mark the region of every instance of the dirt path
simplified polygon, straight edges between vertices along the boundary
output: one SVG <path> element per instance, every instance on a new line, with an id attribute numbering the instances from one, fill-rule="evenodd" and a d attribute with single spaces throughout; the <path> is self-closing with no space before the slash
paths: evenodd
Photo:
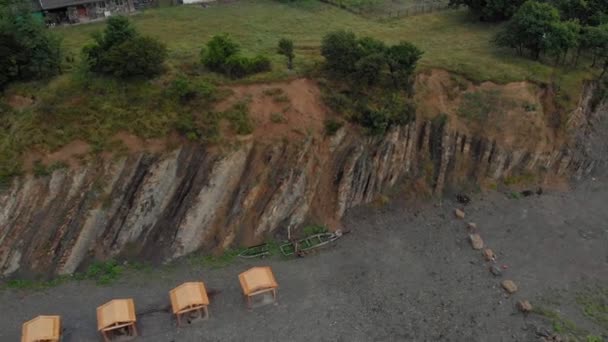
<path id="1" fill-rule="evenodd" d="M 413 209 L 400 202 L 381 209 L 363 208 L 349 214 L 344 224 L 354 232 L 345 236 L 338 245 L 317 255 L 292 261 L 271 260 L 251 262 L 240 261 L 224 269 L 206 269 L 185 264 L 149 273 L 133 273 L 106 287 L 87 282 L 72 282 L 41 292 L 5 291 L 0 294 L 0 341 L 18 341 L 21 322 L 39 314 L 59 314 L 63 316 L 66 341 L 99 341 L 95 327 L 95 307 L 112 298 L 134 297 L 138 312 L 167 305 L 169 290 L 184 281 L 203 279 L 209 288 L 223 289 L 213 300 L 210 309 L 211 319 L 196 326 L 176 329 L 168 313 L 160 312 L 139 316 L 142 341 L 322 341 L 537 341 L 536 332 L 553 323 L 538 315 L 523 316 L 515 310 L 515 301 L 528 298 L 533 304 L 552 308 L 590 334 L 608 334 L 602 327 L 586 317 L 572 299 L 586 287 L 595 284 L 608 285 L 608 182 L 590 181 L 567 193 L 554 193 L 514 200 L 497 193 L 475 197 L 467 209 L 467 218 L 476 222 L 485 241 L 498 255 L 498 263 L 508 265 L 505 276 L 517 282 L 521 290 L 512 297 L 507 297 L 499 286 L 500 279 L 492 278 L 479 253 L 469 247 L 463 222 L 453 219 L 452 211 L 454 204 L 444 200 L 442 205 L 430 205 L 421 209 Z M 271 264 L 280 285 L 278 305 L 261 308 L 251 312 L 244 309 L 236 274 L 255 264 Z"/>

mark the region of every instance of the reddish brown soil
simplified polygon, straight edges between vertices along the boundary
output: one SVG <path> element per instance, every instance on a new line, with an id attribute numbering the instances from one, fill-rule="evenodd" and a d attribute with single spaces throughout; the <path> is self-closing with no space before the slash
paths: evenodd
<path id="1" fill-rule="evenodd" d="M 309 79 L 298 79 L 280 83 L 243 85 L 231 87 L 232 95 L 217 105 L 216 110 L 225 111 L 238 102 L 249 100 L 249 112 L 255 126 L 253 136 L 257 139 L 293 138 L 298 139 L 308 135 L 320 136 L 323 132 L 323 123 L 328 111 L 321 98 L 320 91 L 315 82 Z M 270 95 L 269 91 L 277 94 Z"/>
<path id="2" fill-rule="evenodd" d="M 8 97 L 8 105 L 14 109 L 19 110 L 25 109 L 33 104 L 34 104 L 34 100 L 30 97 L 23 96 L 17 95 L 13 95 Z"/>
<path id="3" fill-rule="evenodd" d="M 50 153 L 45 151 L 35 150 L 27 152 L 23 157 L 23 169 L 27 172 L 31 172 L 38 161 L 43 165 L 47 166 L 59 163 L 65 163 L 71 168 L 77 168 L 89 157 L 91 150 L 90 144 L 82 140 L 75 140 L 55 151 Z M 128 153 L 135 153 L 144 151 L 151 153 L 159 153 L 165 151 L 171 146 L 178 145 L 182 142 L 177 134 L 170 134 L 167 138 L 159 139 L 143 139 L 126 132 L 119 132 L 113 137 L 112 142 L 124 147 Z M 104 152 L 100 156 L 105 159 L 111 158 L 115 152 Z"/>
<path id="4" fill-rule="evenodd" d="M 442 70 L 433 70 L 424 74 L 420 74 L 416 81 L 416 101 L 418 105 L 418 114 L 424 118 L 431 119 L 441 114 L 447 114 L 451 128 L 463 133 L 483 135 L 490 139 L 496 139 L 504 148 L 550 149 L 560 142 L 555 127 L 542 109 L 547 108 L 547 103 L 552 103 L 552 96 L 547 97 L 546 92 L 534 84 L 527 82 L 514 82 L 502 85 L 489 82 L 485 82 L 478 85 Z M 492 103 L 493 109 L 489 116 L 482 121 L 470 120 L 459 115 L 465 93 L 480 93 L 494 92 L 500 99 L 499 103 Z"/>
<path id="5" fill-rule="evenodd" d="M 41 162 L 42 164 L 47 166 L 56 163 L 65 163 L 74 169 L 79 166 L 81 161 L 90 151 L 90 145 L 86 142 L 82 140 L 76 140 L 71 142 L 54 152 L 50 153 L 45 153 L 42 151 L 31 151 L 25 154 L 23 158 L 23 167 L 25 171 L 30 171 L 33 169 L 35 162 Z"/>

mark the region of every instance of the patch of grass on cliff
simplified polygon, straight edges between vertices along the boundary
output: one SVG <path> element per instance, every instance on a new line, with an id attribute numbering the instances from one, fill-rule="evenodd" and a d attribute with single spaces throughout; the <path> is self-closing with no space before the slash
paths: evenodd
<path id="1" fill-rule="evenodd" d="M 253 130 L 253 125 L 249 115 L 249 101 L 241 101 L 232 106 L 230 109 L 222 113 L 221 112 L 221 116 L 229 121 L 234 131 L 238 134 L 250 134 Z"/>
<path id="2" fill-rule="evenodd" d="M 5 98 L 17 95 L 36 98 L 36 105 L 22 110 L 11 109 L 6 106 L 0 109 L 0 186 L 9 182 L 11 177 L 19 174 L 21 170 L 21 158 L 28 150 L 38 150 L 44 152 L 54 151 L 75 140 L 84 140 L 91 145 L 93 152 L 98 152 L 112 148 L 112 138 L 119 132 L 127 132 L 143 138 L 164 137 L 174 130 L 179 129 L 184 116 L 209 111 L 216 98 L 215 87 L 203 77 L 191 77 L 198 87 L 193 90 L 200 93 L 186 101 L 172 92 L 172 75 L 166 75 L 164 79 L 149 81 L 144 80 L 124 81 L 111 78 L 98 77 L 79 71 L 78 73 L 62 75 L 45 85 L 38 83 L 20 84 L 8 90 Z M 217 122 L 196 121 L 192 123 L 192 128 L 203 132 L 205 136 L 216 129 Z M 40 165 L 33 171 L 40 175 L 46 174 L 59 165 L 48 166 Z"/>
<path id="3" fill-rule="evenodd" d="M 107 261 L 97 261 L 93 263 L 87 268 L 85 272 L 75 274 L 74 278 L 78 280 L 91 280 L 95 282 L 100 285 L 108 285 L 114 282 L 122 275 L 126 268 L 125 266 L 121 265 L 115 260 L 112 259 Z"/>
<path id="4" fill-rule="evenodd" d="M 61 285 L 62 284 L 72 279 L 72 276 L 61 276 L 48 280 L 41 281 L 37 280 L 17 279 L 12 279 L 5 282 L 5 284 L 0 286 L 0 290 L 1 289 L 32 290 L 42 290 Z"/>
<path id="5" fill-rule="evenodd" d="M 68 166 L 65 162 L 59 161 L 53 163 L 47 166 L 43 164 L 40 160 L 38 160 L 34 162 L 33 169 L 34 175 L 38 177 L 46 176 L 51 175 L 54 171 L 67 168 Z"/>
<path id="6" fill-rule="evenodd" d="M 233 263 L 237 260 L 239 254 L 246 250 L 243 248 L 233 248 L 225 251 L 221 254 L 217 255 L 191 255 L 187 257 L 187 261 L 192 265 L 200 265 L 205 267 L 214 268 L 222 268 L 228 266 Z"/>

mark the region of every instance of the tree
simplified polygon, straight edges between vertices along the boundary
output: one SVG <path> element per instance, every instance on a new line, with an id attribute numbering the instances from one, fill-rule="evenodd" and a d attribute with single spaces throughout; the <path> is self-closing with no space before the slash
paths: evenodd
<path id="1" fill-rule="evenodd" d="M 123 16 L 113 16 L 107 19 L 107 25 L 102 36 L 101 47 L 105 49 L 110 49 L 114 46 L 122 44 L 124 42 L 136 37 L 137 33 L 135 29 L 132 24 L 127 17 Z"/>
<path id="2" fill-rule="evenodd" d="M 482 21 L 500 21 L 509 19 L 517 10 L 523 4 L 524 0 L 450 0 L 450 5 L 455 7 L 463 5 L 469 7 L 470 10 L 479 16 Z"/>
<path id="3" fill-rule="evenodd" d="M 293 67 L 294 51 L 293 41 L 289 39 L 283 38 L 279 40 L 278 45 L 278 53 L 285 56 L 287 58 L 288 64 L 288 69 L 292 69 Z"/>
<path id="4" fill-rule="evenodd" d="M 414 45 L 408 42 L 401 42 L 399 44 L 389 47 L 387 51 L 387 61 L 392 81 L 395 88 L 409 87 L 410 83 L 410 79 L 414 71 L 418 61 L 424 53 Z"/>
<path id="5" fill-rule="evenodd" d="M 563 19 L 570 20 L 578 19 L 582 24 L 587 25 L 590 16 L 589 11 L 588 0 L 554 0 L 555 6 L 558 8 Z"/>
<path id="6" fill-rule="evenodd" d="M 580 50 L 585 50 L 590 52 L 592 57 L 592 66 L 602 65 L 602 72 L 600 78 L 604 76 L 608 69 L 608 24 L 604 24 L 599 26 L 589 26 L 584 28 L 581 35 L 581 39 Z"/>
<path id="7" fill-rule="evenodd" d="M 563 19 L 569 20 L 573 20 L 577 19 L 584 26 L 590 25 L 595 26 L 605 23 L 604 20 L 608 19 L 606 16 L 608 12 L 608 1 L 602 0 L 552 0 L 555 5 L 559 10 Z"/>
<path id="8" fill-rule="evenodd" d="M 323 39 L 321 51 L 326 60 L 326 65 L 328 69 L 336 74 L 344 76 L 352 74 L 356 69 L 356 63 L 362 56 L 362 52 L 358 41 L 354 33 L 342 30 L 327 34 Z"/>
<path id="9" fill-rule="evenodd" d="M 363 37 L 358 40 L 362 55 L 367 56 L 373 54 L 382 54 L 386 52 L 387 48 L 385 43 L 377 39 L 370 37 Z"/>
<path id="10" fill-rule="evenodd" d="M 549 31 L 544 40 L 544 50 L 556 57 L 556 62 L 558 62 L 566 57 L 569 51 L 577 47 L 579 43 L 579 38 L 581 27 L 578 21 L 557 21 L 559 22 L 552 23 Z"/>
<path id="11" fill-rule="evenodd" d="M 42 22 L 31 16 L 27 8 L 12 3 L 0 8 L 0 89 L 10 82 L 16 80 L 44 79 L 59 74 L 61 70 L 61 40 L 45 28 Z"/>
<path id="12" fill-rule="evenodd" d="M 380 79 L 383 68 L 385 68 L 386 64 L 386 56 L 382 53 L 374 53 L 361 58 L 355 65 L 356 69 L 353 75 L 355 82 L 360 82 L 368 86 L 376 85 Z"/>
<path id="13" fill-rule="evenodd" d="M 88 45 L 83 48 L 83 54 L 91 71 L 123 78 L 138 77 L 152 77 L 162 73 L 163 63 L 167 56 L 167 50 L 164 44 L 153 38 L 140 36 L 132 25 L 128 18 L 120 16 L 108 18 L 106 27 L 102 33 L 93 33 L 94 43 Z"/>
<path id="14" fill-rule="evenodd" d="M 14 36 L 3 32 L 0 35 L 0 89 L 1 89 L 18 75 L 19 66 L 18 56 L 22 55 L 21 49 L 23 49 L 16 40 Z"/>
<path id="15" fill-rule="evenodd" d="M 534 59 L 538 59 L 543 51 L 547 46 L 545 40 L 555 26 L 559 21 L 559 14 L 557 9 L 551 5 L 546 3 L 542 3 L 532 0 L 527 0 L 517 11 L 507 25 L 504 31 L 498 34 L 496 41 L 499 45 L 514 48 L 516 48 L 519 54 L 523 54 L 523 50 L 528 50 Z"/>
<path id="16" fill-rule="evenodd" d="M 598 26 L 589 26 L 584 28 L 581 37 L 581 48 L 590 52 L 592 56 L 592 63 L 594 67 L 598 59 L 603 53 L 603 51 L 608 50 L 608 24 Z"/>

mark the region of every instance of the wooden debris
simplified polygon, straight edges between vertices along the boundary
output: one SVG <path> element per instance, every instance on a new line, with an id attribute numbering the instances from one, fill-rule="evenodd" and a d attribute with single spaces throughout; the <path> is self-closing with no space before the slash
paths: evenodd
<path id="1" fill-rule="evenodd" d="M 454 212 L 456 218 L 460 219 L 464 219 L 465 218 L 465 214 L 463 210 L 456 208 Z"/>

